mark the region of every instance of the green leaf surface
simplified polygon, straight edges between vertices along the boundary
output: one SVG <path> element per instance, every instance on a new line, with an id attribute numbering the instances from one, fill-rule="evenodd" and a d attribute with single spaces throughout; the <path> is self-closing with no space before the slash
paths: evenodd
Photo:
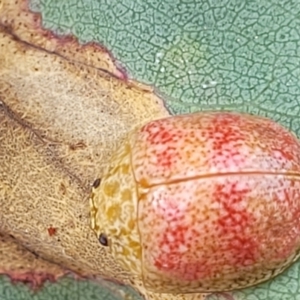
<path id="1" fill-rule="evenodd" d="M 121 300 L 125 298 L 129 300 L 140 300 L 141 298 L 130 288 L 114 284 L 106 281 L 101 284 L 86 280 L 75 280 L 69 277 L 65 277 L 61 279 L 56 283 L 46 282 L 42 289 L 35 292 L 30 289 L 29 286 L 21 283 L 17 283 L 13 284 L 9 278 L 5 276 L 0 276 L 0 299 L 3 300 L 82 300 Z"/>
<path id="2" fill-rule="evenodd" d="M 299 111 L 300 80 L 300 1 L 294 0 L 222 0 L 97 0 L 31 0 L 31 9 L 42 13 L 43 26 L 60 34 L 72 34 L 78 37 L 81 42 L 97 41 L 107 47 L 126 70 L 131 78 L 153 85 L 165 99 L 167 107 L 174 113 L 179 113 L 203 110 L 231 110 L 248 112 L 269 117 L 279 122 L 300 135 Z M 270 282 L 234 293 L 234 298 L 239 300 L 300 299 L 299 270 L 300 266 L 298 262 L 282 275 Z M 101 292 L 97 292 L 94 299 L 111 299 L 102 297 Z M 225 299 L 222 295 L 218 296 L 214 295 L 210 299 Z M 44 299 L 52 299 L 45 290 Z M 81 293 L 76 282 L 73 289 Z M 30 298 L 14 296 L 16 300 Z"/>

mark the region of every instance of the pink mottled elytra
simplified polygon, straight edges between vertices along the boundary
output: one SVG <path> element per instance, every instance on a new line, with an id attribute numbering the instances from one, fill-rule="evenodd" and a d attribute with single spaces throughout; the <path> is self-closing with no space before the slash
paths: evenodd
<path id="1" fill-rule="evenodd" d="M 300 144 L 295 136 L 280 125 L 266 118 L 244 114 L 225 112 L 201 112 L 193 114 L 181 115 L 153 121 L 130 133 L 125 141 L 112 156 L 106 171 L 98 186 L 93 187 L 91 198 L 91 224 L 98 237 L 105 235 L 107 239 L 106 248 L 113 256 L 121 268 L 141 278 L 144 285 L 150 291 L 165 293 L 201 293 L 232 290 L 251 286 L 267 280 L 282 272 L 299 257 L 300 240 Z"/>

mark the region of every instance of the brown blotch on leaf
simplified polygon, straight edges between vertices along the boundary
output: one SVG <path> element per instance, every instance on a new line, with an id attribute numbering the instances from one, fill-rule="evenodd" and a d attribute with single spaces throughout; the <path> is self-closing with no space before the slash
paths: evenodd
<path id="1" fill-rule="evenodd" d="M 54 236 L 56 234 L 57 230 L 57 229 L 51 226 L 47 229 L 48 231 L 49 236 Z"/>
<path id="2" fill-rule="evenodd" d="M 79 142 L 75 144 L 72 144 L 68 147 L 70 147 L 70 150 L 74 150 L 83 149 L 87 147 L 87 145 L 83 142 Z"/>

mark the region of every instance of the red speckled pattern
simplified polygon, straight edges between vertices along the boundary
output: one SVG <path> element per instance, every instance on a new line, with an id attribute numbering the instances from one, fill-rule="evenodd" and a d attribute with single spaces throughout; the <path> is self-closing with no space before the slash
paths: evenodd
<path id="1" fill-rule="evenodd" d="M 136 137 L 136 141 L 132 150 L 132 161 L 135 172 L 136 180 L 150 185 L 164 183 L 178 179 L 190 178 L 195 176 L 233 172 L 257 171 L 262 172 L 299 170 L 300 154 L 300 147 L 295 137 L 279 125 L 271 120 L 243 114 L 223 113 L 198 113 L 194 114 L 178 116 L 151 122 L 144 126 Z"/>
<path id="2" fill-rule="evenodd" d="M 132 151 L 132 163 L 135 177 L 138 183 L 139 201 L 139 228 L 142 241 L 144 278 L 150 288 L 161 284 L 162 291 L 182 292 L 191 290 L 191 285 L 195 287 L 194 291 L 202 291 L 207 286 L 219 291 L 221 281 L 225 285 L 238 277 L 251 280 L 281 266 L 300 246 L 300 192 L 299 159 L 300 149 L 297 139 L 282 127 L 267 119 L 247 115 L 228 113 L 198 113 L 193 115 L 180 116 L 152 122 L 145 126 L 137 135 Z"/>

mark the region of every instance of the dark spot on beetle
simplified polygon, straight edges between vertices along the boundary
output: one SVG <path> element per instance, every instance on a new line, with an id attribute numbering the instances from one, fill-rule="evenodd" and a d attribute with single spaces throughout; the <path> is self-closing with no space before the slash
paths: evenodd
<path id="1" fill-rule="evenodd" d="M 93 186 L 94 188 L 98 188 L 101 182 L 101 180 L 102 179 L 98 178 L 94 181 Z"/>
<path id="2" fill-rule="evenodd" d="M 108 240 L 107 236 L 103 233 L 101 233 L 99 237 L 99 241 L 101 245 L 106 246 L 108 246 Z"/>

